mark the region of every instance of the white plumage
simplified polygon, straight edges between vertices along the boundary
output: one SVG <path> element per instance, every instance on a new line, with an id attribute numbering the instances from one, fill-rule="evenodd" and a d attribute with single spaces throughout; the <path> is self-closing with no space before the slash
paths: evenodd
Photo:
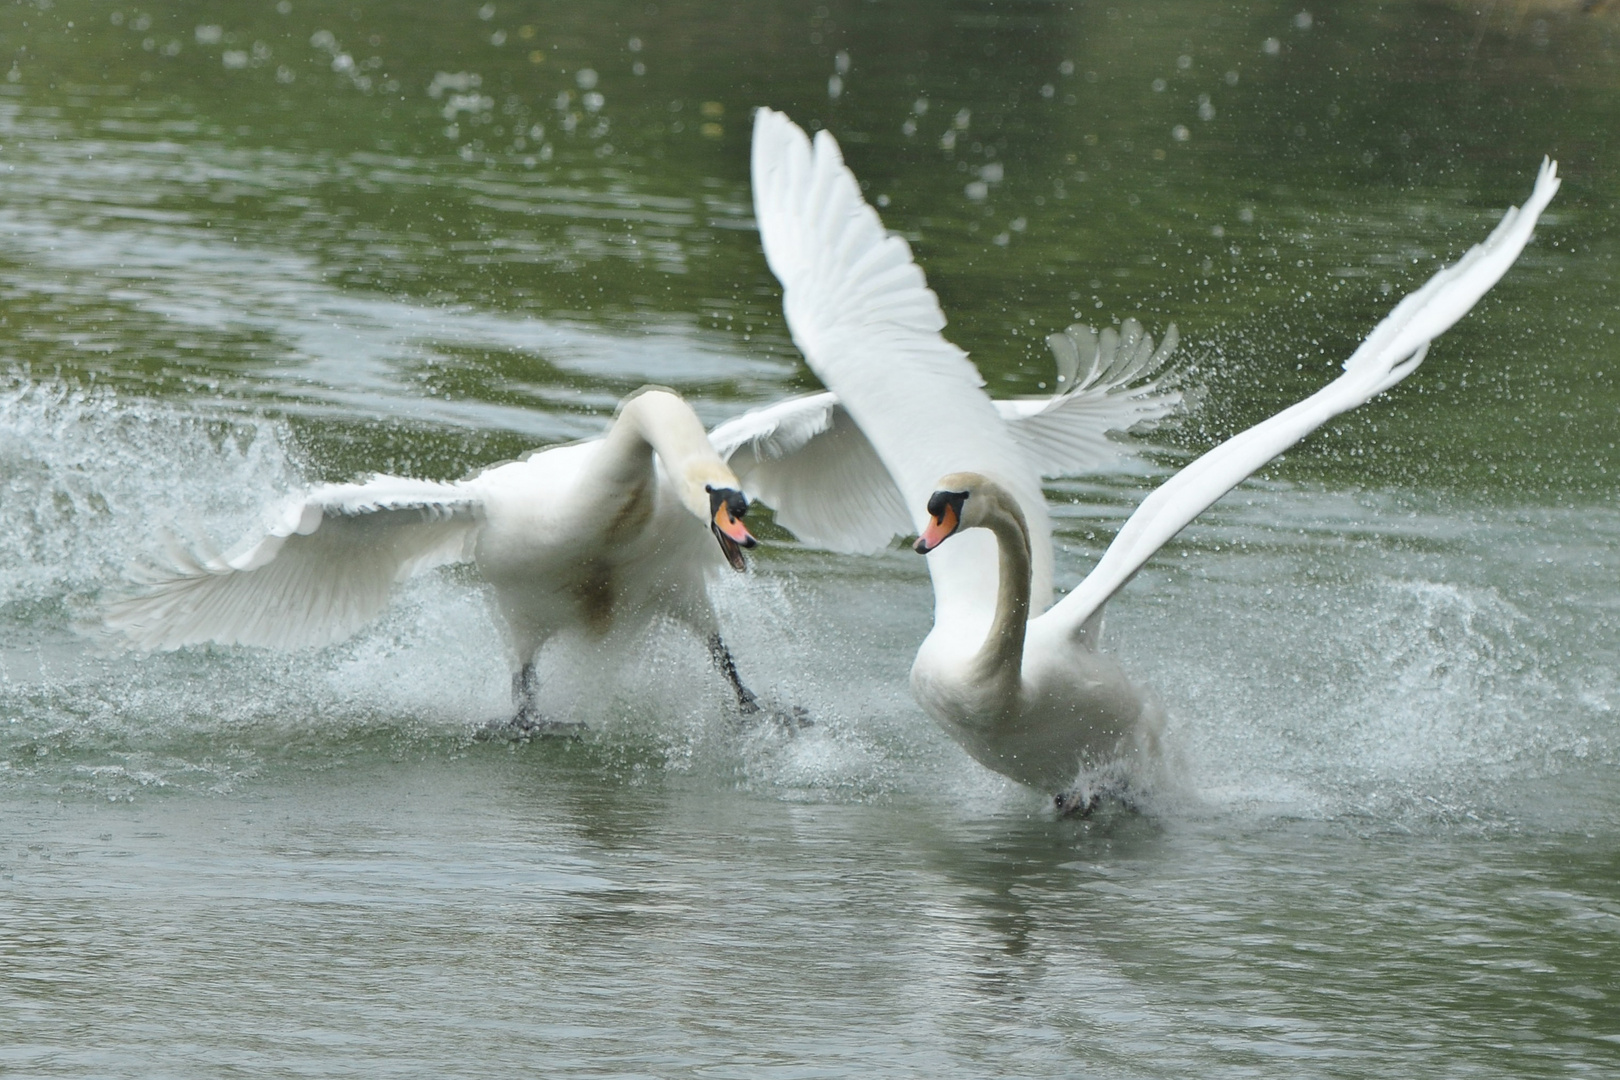
<path id="1" fill-rule="evenodd" d="M 1070 475 L 1106 466 L 1123 448 L 1106 434 L 1161 418 L 1182 402 L 1175 387 L 1141 378 L 1161 369 L 1176 343 L 1173 326 L 1159 350 L 1133 321 L 1120 334 L 1077 326 L 1052 338 L 1061 390 L 1048 397 L 989 402 L 974 366 L 938 333 L 945 320 L 903 240 L 887 236 L 846 173 L 811 169 L 803 134 L 755 142 L 754 159 L 762 238 L 770 264 L 782 282 L 789 325 L 809 357 L 837 356 L 837 377 L 869 380 L 882 402 L 863 392 L 851 409 L 830 392 L 792 398 L 727 421 L 706 438 L 690 409 L 669 391 L 648 391 L 629 400 L 607 436 L 546 450 L 450 484 L 379 475 L 361 483 L 317 487 L 273 512 L 264 532 L 224 557 L 173 551 L 173 567 L 146 577 L 139 592 L 109 604 L 104 622 L 140 648 L 171 649 L 208 642 L 290 648 L 341 641 L 382 610 L 395 583 L 432 566 L 471 561 L 492 586 L 511 650 L 520 721 L 533 711 L 533 656 L 557 632 L 638 629 L 664 615 L 702 635 L 745 709 L 754 706 L 721 639 L 703 576 L 720 563 L 706 538 L 706 486 L 746 491 L 777 510 L 777 521 L 808 543 L 843 552 L 872 552 L 918 527 L 893 462 L 912 486 L 961 463 L 993 459 L 1027 480 L 1023 491 L 1045 536 L 1039 475 Z M 956 423 L 976 436 L 924 461 L 883 455 L 869 433 L 890 439 L 887 411 L 897 411 L 905 423 Z M 807 202 L 839 228 L 827 237 L 784 208 Z M 1039 564 L 1043 583 L 1050 580 L 1049 544 Z"/>
<path id="2" fill-rule="evenodd" d="M 826 131 L 811 140 L 780 113 L 756 113 L 754 156 L 755 205 L 768 260 L 785 287 L 788 323 L 809 364 L 858 426 L 893 481 L 927 554 L 936 597 L 935 621 L 912 666 L 912 690 L 923 707 L 978 761 L 1021 782 L 1058 793 L 1061 807 L 1089 806 L 1069 790 L 1083 769 L 1122 756 L 1153 753 L 1163 718 L 1112 659 L 1095 651 L 1103 606 L 1160 547 L 1237 483 L 1333 416 L 1363 404 L 1415 370 L 1431 341 L 1458 320 L 1511 267 L 1559 183 L 1554 164 L 1545 161 L 1525 207 L 1510 210 L 1490 237 L 1399 304 L 1347 361 L 1345 374 L 1316 394 L 1206 453 L 1145 498 L 1083 583 L 1049 611 L 1052 535 L 1037 475 L 1062 459 L 1090 448 L 1083 426 L 1046 428 L 1041 421 L 1063 415 L 1065 403 L 996 412 L 963 354 L 940 335 L 945 320 L 901 239 L 886 235 Z M 1063 377 L 1080 391 L 1100 383 L 1122 387 L 1097 407 L 1153 410 L 1154 387 L 1133 400 L 1130 380 L 1154 369 L 1154 349 L 1132 325 L 1105 361 L 1082 328 L 1052 341 Z M 1070 409 L 1092 406 L 1080 395 Z"/>
<path id="3" fill-rule="evenodd" d="M 208 642 L 287 648 L 325 644 L 347 637 L 382 610 L 395 583 L 425 568 L 469 560 L 483 509 L 475 485 L 440 483 L 379 475 L 364 483 L 320 486 L 273 511 L 266 533 L 221 556 L 200 556 L 178 547 L 171 550 L 172 572 L 147 574 L 143 594 L 114 602 L 107 611 L 107 622 L 140 648 L 169 649 Z"/>
<path id="4" fill-rule="evenodd" d="M 289 648 L 327 643 L 348 636 L 381 610 L 396 582 L 431 566 L 471 561 L 492 586 L 511 650 L 519 722 L 533 726 L 534 655 L 555 633 L 576 628 L 594 634 L 644 627 L 660 617 L 674 618 L 705 640 L 744 708 L 754 707 L 720 638 L 704 580 L 726 554 L 740 568 L 736 546 L 753 544 L 726 501 L 740 484 L 715 451 L 692 409 L 670 390 L 648 389 L 627 399 L 609 432 L 601 438 L 551 448 L 449 484 L 379 475 L 363 483 L 318 487 L 276 511 L 266 531 L 228 556 L 198 558 L 177 551 L 172 571 L 147 577 L 142 590 L 107 606 L 104 623 L 142 648 L 167 649 L 206 642 Z"/>
<path id="5" fill-rule="evenodd" d="M 744 414 L 714 428 L 710 438 L 754 498 L 776 509 L 776 521 L 807 543 L 845 553 L 870 554 L 915 531 L 913 516 L 888 470 L 865 433 L 832 392 L 795 397 Z M 1159 348 L 1134 318 L 1117 331 L 1109 327 L 1099 334 L 1080 323 L 1050 337 L 1062 390 L 1049 396 L 992 400 L 992 404 L 1029 467 L 1040 477 L 1073 476 L 1106 469 L 1133 447 L 1109 436 L 1147 427 L 1173 413 L 1183 402 L 1183 393 L 1167 381 L 1164 369 L 1179 339 L 1172 324 Z"/>

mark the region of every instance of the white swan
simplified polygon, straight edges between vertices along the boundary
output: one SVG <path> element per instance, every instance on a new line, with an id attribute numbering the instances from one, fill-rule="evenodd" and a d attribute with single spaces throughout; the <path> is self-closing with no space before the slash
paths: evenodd
<path id="1" fill-rule="evenodd" d="M 917 701 L 972 757 L 999 773 L 1056 795 L 1060 810 L 1088 809 L 1091 795 L 1076 783 L 1083 771 L 1119 757 L 1151 753 L 1163 722 L 1158 709 L 1097 646 L 1103 606 L 1163 544 L 1244 478 L 1332 417 L 1366 402 L 1417 369 L 1431 341 L 1463 316 L 1514 262 L 1559 183 L 1554 162 L 1544 161 L 1529 201 L 1507 213 L 1488 239 L 1401 302 L 1345 363 L 1345 373 L 1316 394 L 1218 446 L 1179 472 L 1142 501 L 1089 575 L 1050 611 L 1051 530 L 1035 470 L 1000 419 L 963 354 L 940 335 L 945 319 L 902 239 L 887 235 L 826 131 L 811 141 L 783 115 L 762 109 L 756 116 L 753 164 L 756 212 L 768 260 L 784 288 L 789 329 L 812 369 L 837 396 L 911 509 L 935 589 L 935 624 L 917 652 L 910 681 Z"/>
<path id="2" fill-rule="evenodd" d="M 724 557 L 736 570 L 745 569 L 741 549 L 756 544 L 741 520 L 748 506 L 734 472 L 719 457 L 690 406 L 672 391 L 647 387 L 626 399 L 605 436 L 551 448 L 451 484 L 378 475 L 363 483 L 319 486 L 283 508 L 265 535 L 253 538 L 231 555 L 199 559 L 176 550 L 177 571 L 148 577 L 142 592 L 110 603 L 103 622 L 141 648 L 168 649 L 207 642 L 288 648 L 329 643 L 347 637 L 383 609 L 394 583 L 428 567 L 471 561 L 492 587 L 509 644 L 518 730 L 543 728 L 535 699 L 535 655 L 550 637 L 575 627 L 596 635 L 645 626 L 660 616 L 672 618 L 702 637 L 744 712 L 758 708 L 722 639 L 703 578 Z"/>
<path id="3" fill-rule="evenodd" d="M 810 543 L 845 552 L 868 552 L 914 530 L 900 491 L 833 393 L 806 394 L 733 418 L 706 436 L 692 409 L 671 391 L 649 388 L 627 399 L 606 436 L 543 450 L 452 484 L 378 475 L 363 483 L 319 486 L 280 508 L 266 534 L 251 537 L 230 555 L 201 557 L 172 550 L 173 568 L 148 575 L 141 591 L 106 605 L 103 624 L 140 648 L 171 649 L 208 642 L 288 648 L 326 644 L 347 637 L 382 610 L 395 583 L 430 567 L 471 561 L 493 588 L 512 662 L 516 732 L 569 727 L 544 721 L 538 713 L 535 657 L 548 640 L 567 629 L 598 635 L 642 629 L 658 617 L 670 617 L 702 637 L 745 714 L 759 708 L 722 637 L 703 579 L 719 563 L 703 535 L 706 522 L 733 568 L 744 569 L 739 548 L 755 545 L 741 521 L 749 506 L 741 488 L 760 489 L 779 510 L 777 520 Z M 1061 391 L 1048 397 L 997 401 L 994 420 L 1046 476 L 1098 469 L 1124 449 L 1106 435 L 1166 416 L 1182 401 L 1175 387 L 1152 380 L 1175 347 L 1174 326 L 1159 347 L 1131 322 L 1122 334 L 1076 326 L 1051 338 Z"/>

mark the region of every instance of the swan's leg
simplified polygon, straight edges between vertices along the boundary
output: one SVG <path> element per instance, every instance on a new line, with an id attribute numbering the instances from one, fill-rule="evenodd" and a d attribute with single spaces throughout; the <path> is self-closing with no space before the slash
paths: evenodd
<path id="1" fill-rule="evenodd" d="M 527 741 L 537 735 L 546 733 L 550 726 L 541 714 L 536 700 L 539 680 L 533 660 L 522 664 L 512 673 L 511 684 L 513 715 L 508 718 L 499 718 L 488 721 L 474 735 L 479 740 Z"/>
<path id="2" fill-rule="evenodd" d="M 538 677 L 535 663 L 531 660 L 522 664 L 512 677 L 512 692 L 515 710 L 511 725 L 520 731 L 532 731 L 543 725 L 536 699 L 538 687 Z"/>
<path id="3" fill-rule="evenodd" d="M 717 630 L 708 636 L 707 642 L 714 665 L 726 678 L 736 695 L 739 711 L 746 717 L 757 717 L 764 713 L 779 726 L 790 728 L 804 728 L 813 725 L 807 710 L 801 706 L 761 705 L 754 693 L 741 682 L 734 659 Z"/>
<path id="4" fill-rule="evenodd" d="M 513 715 L 509 718 L 491 720 L 475 733 L 475 738 L 486 740 L 528 741 L 533 738 L 558 736 L 576 738 L 587 728 L 583 723 L 549 720 L 543 714 L 538 703 L 540 680 L 535 659 L 539 646 L 528 653 L 529 659 L 516 663 L 511 680 Z"/>
<path id="5" fill-rule="evenodd" d="M 513 713 L 509 719 L 490 720 L 481 730 L 480 738 L 500 738 L 515 741 L 525 741 L 537 736 L 560 735 L 575 737 L 586 728 L 584 724 L 559 722 L 546 719 L 538 704 L 540 681 L 536 660 L 541 650 L 553 634 L 555 628 L 524 605 L 521 594 L 504 593 L 497 589 L 496 608 L 502 627 L 512 669 L 511 686 Z"/>
<path id="6" fill-rule="evenodd" d="M 547 719 L 541 712 L 538 704 L 539 678 L 536 663 L 532 660 L 521 666 L 512 679 L 515 713 L 512 719 L 502 726 L 512 739 L 526 740 L 536 737 L 557 737 L 578 738 L 588 725 L 581 723 Z"/>
<path id="7" fill-rule="evenodd" d="M 714 631 L 707 637 L 707 644 L 712 662 L 729 683 L 735 694 L 739 710 L 746 715 L 757 713 L 760 708 L 756 695 L 741 682 L 734 658 L 718 631 Z"/>
<path id="8" fill-rule="evenodd" d="M 741 680 L 735 659 L 720 634 L 717 618 L 699 579 L 687 596 L 687 602 L 672 612 L 673 616 L 707 644 L 712 664 L 727 681 L 735 696 L 739 712 L 746 718 L 768 717 L 780 726 L 800 728 L 811 726 L 808 711 L 800 706 L 783 707 L 777 704 L 762 704 L 756 695 Z"/>
<path id="9" fill-rule="evenodd" d="M 741 680 L 734 657 L 720 634 L 717 617 L 707 592 L 707 587 L 701 576 L 694 575 L 684 583 L 667 612 L 707 645 L 712 664 L 725 679 L 735 695 L 739 711 L 746 716 L 753 716 L 762 710 L 756 695 Z"/>

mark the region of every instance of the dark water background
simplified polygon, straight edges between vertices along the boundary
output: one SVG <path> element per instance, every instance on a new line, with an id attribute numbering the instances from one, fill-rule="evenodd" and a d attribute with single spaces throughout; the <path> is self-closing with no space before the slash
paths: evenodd
<path id="1" fill-rule="evenodd" d="M 21 1075 L 1228 1076 L 1568 1076 L 1620 1071 L 1620 696 L 1615 487 L 1620 19 L 1523 5 L 911 3 L 177 3 L 147 7 L 60 0 L 0 10 L 0 1071 Z M 738 728 L 696 642 L 659 634 L 617 659 L 572 644 L 547 659 L 549 708 L 592 724 L 585 740 L 511 747 L 472 742 L 470 731 L 506 706 L 499 637 L 477 582 L 453 572 L 410 582 L 384 617 L 349 643 L 289 656 L 223 647 L 148 657 L 109 650 L 77 629 L 166 531 L 231 543 L 283 492 L 381 469 L 437 478 L 601 428 L 620 396 L 649 380 L 677 387 L 711 421 L 816 385 L 792 349 L 752 225 L 747 173 L 750 110 L 761 104 L 834 132 L 889 227 L 905 235 L 995 394 L 1038 393 L 1052 376 L 1041 338 L 1075 319 L 1177 322 L 1200 404 L 1120 473 L 1054 486 L 1062 581 L 1076 581 L 1144 490 L 1183 459 L 1321 385 L 1397 298 L 1485 234 L 1551 153 L 1567 181 L 1517 267 L 1400 388 L 1289 453 L 1170 546 L 1111 609 L 1110 647 L 1166 701 L 1180 778 L 1148 813 L 1054 822 L 1041 800 L 968 762 L 911 703 L 903 679 L 932 603 L 914 555 L 845 560 L 802 549 L 771 526 L 753 574 L 719 585 L 722 617 L 748 679 L 818 720 L 798 735 Z"/>

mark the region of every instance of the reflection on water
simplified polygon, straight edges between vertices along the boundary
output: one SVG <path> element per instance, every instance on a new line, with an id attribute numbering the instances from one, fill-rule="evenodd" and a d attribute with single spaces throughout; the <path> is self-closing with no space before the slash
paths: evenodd
<path id="1" fill-rule="evenodd" d="M 911 3 L 748 4 L 208 4 L 153 10 L 61 0 L 0 11 L 0 36 L 16 50 L 0 84 L 0 875 L 0 1069 L 86 1075 L 394 1071 L 426 1074 L 1533 1075 L 1603 1070 L 1616 1055 L 1616 682 L 1613 220 L 1613 17 L 1439 4 L 1303 12 L 1296 6 Z M 738 723 L 695 642 L 657 631 L 622 655 L 566 643 L 545 660 L 549 707 L 591 723 L 582 740 L 489 746 L 469 733 L 507 705 L 499 638 L 479 583 L 448 572 L 408 583 L 385 615 L 349 643 L 285 656 L 235 648 L 132 656 L 84 632 L 97 606 L 168 534 L 229 544 L 301 484 L 380 470 L 443 477 L 600 428 L 618 398 L 647 380 L 675 386 L 711 421 L 814 385 L 794 354 L 753 230 L 746 180 L 749 110 L 763 103 L 835 132 L 889 225 L 907 236 L 994 393 L 1038 392 L 1052 371 L 1040 339 L 1075 318 L 1178 322 L 1203 400 L 1148 462 L 1053 488 L 1061 584 L 1078 581 L 1141 492 L 1185 456 L 1321 384 L 1395 297 L 1483 234 L 1551 152 L 1569 180 L 1522 263 L 1398 391 L 1291 453 L 1168 547 L 1110 610 L 1109 647 L 1166 702 L 1178 772 L 1147 804 L 1074 823 L 965 758 L 911 703 L 903 677 L 931 612 L 924 568 L 905 550 L 849 561 L 776 542 L 717 594 L 728 637 L 750 682 L 817 721 L 801 732 Z"/>
<path id="2" fill-rule="evenodd" d="M 1297 823 L 995 822 L 848 805 L 813 807 L 678 790 L 653 793 L 577 773 L 559 761 L 474 759 L 459 763 L 393 762 L 350 771 L 342 791 L 327 783 L 283 785 L 264 798 L 228 803 L 206 819 L 162 800 L 114 814 L 80 803 L 35 817 L 50 837 L 9 853 L 2 872 L 34 901 L 25 919 L 8 919 L 12 1016 L 47 1034 L 63 1012 L 117 1015 L 119 1021 L 52 1054 L 59 1068 L 120 1073 L 119 1053 L 188 1073 L 262 1054 L 323 1074 L 340 1058 L 449 1072 L 525 1070 L 537 1059 L 565 1070 L 676 1072 L 722 1066 L 851 1072 L 882 1065 L 967 1073 L 989 1056 L 1024 1074 L 1054 1074 L 1077 1062 L 1117 1075 L 1214 1072 L 1362 1074 L 1413 1061 L 1417 1071 L 1542 1075 L 1604 1060 L 1614 940 L 1609 846 L 1565 835 L 1504 845 L 1396 836 Z M 157 1036 L 177 1013 L 189 1016 L 185 1042 Z"/>

